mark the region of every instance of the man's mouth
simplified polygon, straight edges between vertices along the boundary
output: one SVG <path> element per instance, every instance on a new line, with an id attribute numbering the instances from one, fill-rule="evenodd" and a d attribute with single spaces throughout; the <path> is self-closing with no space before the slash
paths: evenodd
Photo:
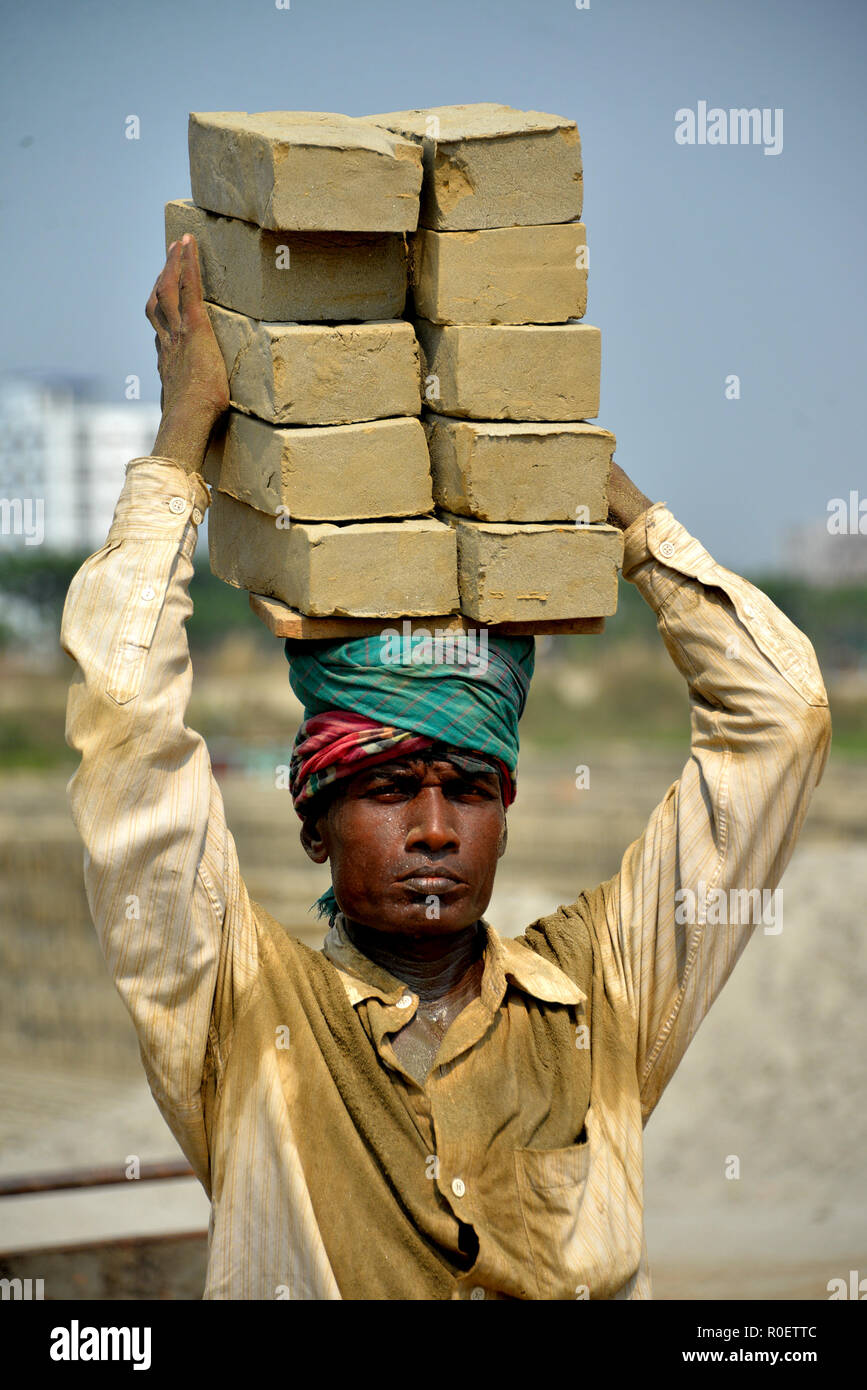
<path id="1" fill-rule="evenodd" d="M 439 868 L 418 868 L 402 876 L 398 881 L 412 891 L 416 892 L 441 896 L 465 886 L 465 882 L 451 871 Z"/>

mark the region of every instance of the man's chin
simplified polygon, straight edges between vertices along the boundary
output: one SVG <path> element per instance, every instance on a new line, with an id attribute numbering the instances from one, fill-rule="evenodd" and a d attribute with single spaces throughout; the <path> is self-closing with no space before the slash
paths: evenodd
<path id="1" fill-rule="evenodd" d="M 417 936 L 433 936 L 456 933 L 475 924 L 485 910 L 467 887 L 466 893 L 449 895 L 456 900 L 450 902 L 432 893 L 418 892 L 408 889 L 399 889 L 399 898 L 390 898 L 371 910 L 368 904 L 344 912 L 348 918 L 372 930 L 394 934 Z"/>

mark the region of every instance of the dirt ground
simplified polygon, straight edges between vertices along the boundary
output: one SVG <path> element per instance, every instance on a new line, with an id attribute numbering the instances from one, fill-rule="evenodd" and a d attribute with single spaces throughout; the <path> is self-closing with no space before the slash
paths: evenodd
<path id="1" fill-rule="evenodd" d="M 757 933 L 646 1127 L 647 1239 L 657 1298 L 827 1298 L 827 1281 L 856 1269 L 867 1275 L 867 1106 L 865 1056 L 867 846 L 864 832 L 867 762 L 839 759 L 833 753 L 783 885 L 786 923 L 780 936 Z M 9 773 L 0 778 L 0 1056 L 0 1174 L 171 1157 L 178 1152 L 144 1084 L 132 1029 L 104 971 L 81 887 L 81 851 L 65 805 L 65 772 Z M 503 934 L 517 934 L 536 916 L 607 877 L 681 768 L 686 749 L 646 753 L 626 742 L 595 752 L 589 789 L 575 791 L 574 766 L 580 754 L 523 749 L 519 798 L 510 812 L 510 840 L 488 916 Z M 287 793 L 256 768 L 225 773 L 221 788 L 250 894 L 313 945 L 322 937 L 307 909 L 328 879 L 304 858 Z M 195 1182 L 181 1182 L 95 1193 L 8 1199 L 0 1205 L 0 1249 L 96 1238 L 103 1234 L 204 1228 L 208 1205 Z M 740 1177 L 727 1177 L 733 1156 L 739 1160 Z"/>

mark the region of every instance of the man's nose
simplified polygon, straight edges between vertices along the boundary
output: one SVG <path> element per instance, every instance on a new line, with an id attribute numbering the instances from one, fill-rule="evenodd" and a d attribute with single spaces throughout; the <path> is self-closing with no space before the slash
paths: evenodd
<path id="1" fill-rule="evenodd" d="M 459 848 L 459 837 L 453 816 L 453 808 L 438 786 L 428 786 L 421 789 L 411 803 L 411 815 L 406 844 L 408 848 L 424 848 L 436 852 Z"/>

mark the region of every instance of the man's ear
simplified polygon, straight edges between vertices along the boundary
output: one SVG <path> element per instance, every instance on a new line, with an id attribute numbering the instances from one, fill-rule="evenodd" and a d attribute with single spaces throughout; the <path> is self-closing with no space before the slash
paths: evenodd
<path id="1" fill-rule="evenodd" d="M 315 863 L 321 864 L 327 862 L 329 855 L 329 850 L 322 834 L 322 827 L 325 816 L 320 816 L 315 822 L 310 819 L 305 819 L 302 824 L 300 832 L 300 840 L 309 858 Z"/>

